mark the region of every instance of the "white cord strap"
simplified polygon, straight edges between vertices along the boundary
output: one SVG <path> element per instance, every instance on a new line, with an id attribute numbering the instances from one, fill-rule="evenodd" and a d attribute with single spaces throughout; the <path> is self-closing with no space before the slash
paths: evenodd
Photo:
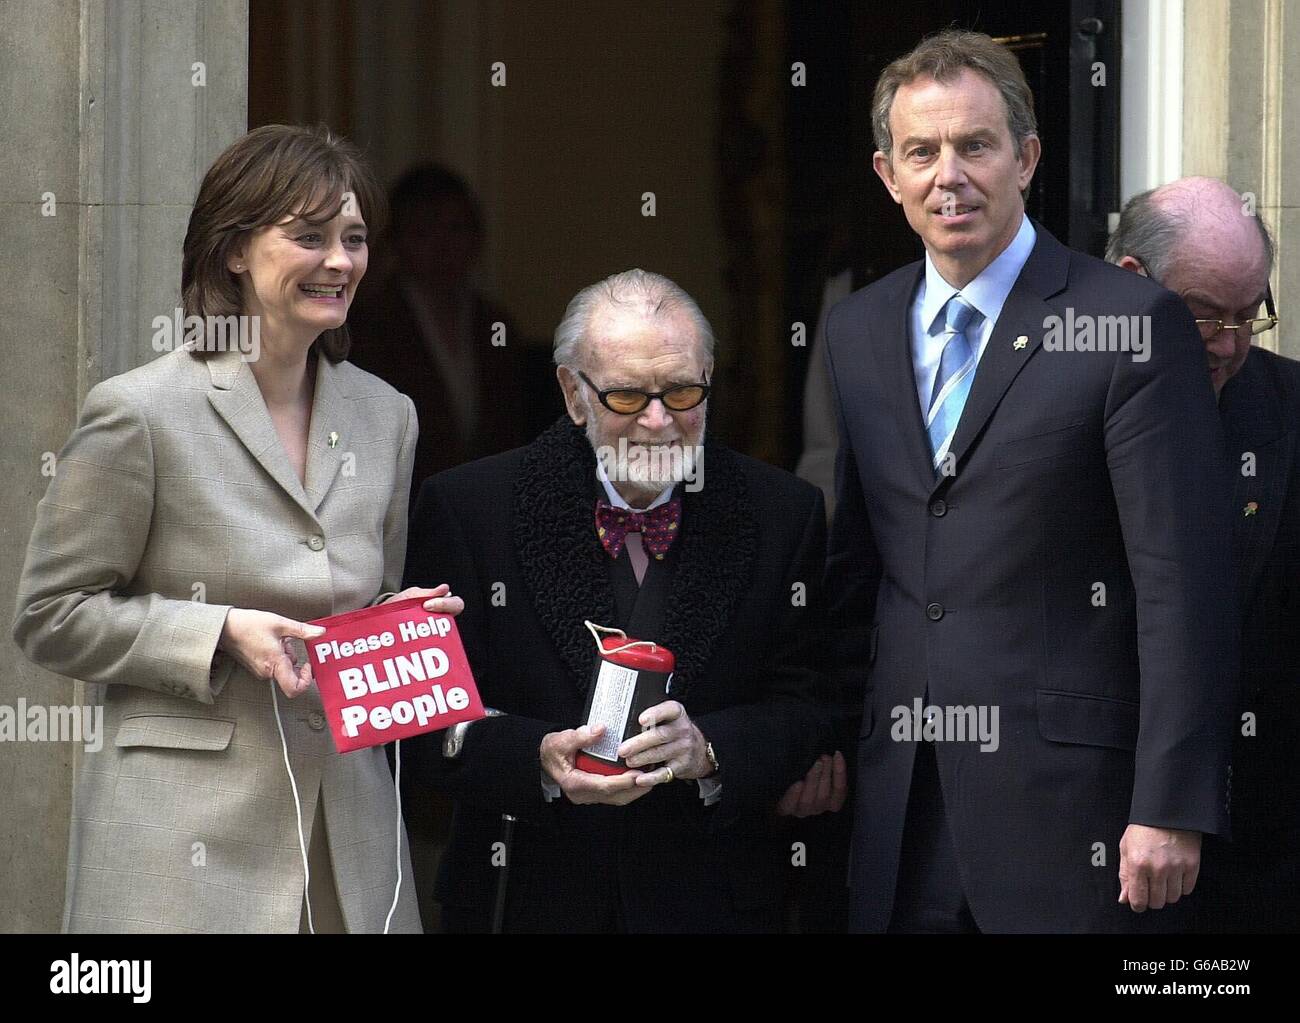
<path id="1" fill-rule="evenodd" d="M 303 898 L 307 913 L 309 933 L 315 934 L 310 900 L 308 895 L 310 879 L 310 872 L 304 835 L 300 801 L 296 780 L 292 770 L 280 713 L 277 694 L 278 686 L 273 677 L 269 682 L 272 694 L 272 701 L 286 769 L 290 780 L 295 807 L 297 830 L 304 873 L 304 887 Z"/>
<path id="2" fill-rule="evenodd" d="M 592 634 L 597 646 L 597 651 L 603 655 L 613 654 L 639 646 L 646 646 L 652 649 L 657 649 L 657 644 L 651 641 L 638 640 L 628 642 L 620 646 L 610 649 L 604 649 L 600 633 L 614 634 L 627 639 L 626 631 L 620 629 L 600 626 L 588 620 L 584 620 L 584 624 Z"/>
<path id="3" fill-rule="evenodd" d="M 395 769 L 394 786 L 396 801 L 396 837 L 397 859 L 397 881 L 392 902 L 385 921 L 383 934 L 388 934 L 391 921 L 398 904 L 403 877 L 402 866 L 402 852 L 403 822 L 401 792 L 401 741 L 397 740 L 395 744 Z"/>
<path id="4" fill-rule="evenodd" d="M 272 701 L 286 769 L 288 774 L 294 799 L 297 830 L 304 873 L 304 885 L 303 900 L 306 907 L 309 933 L 316 934 L 309 895 L 310 871 L 303 826 L 300 799 L 295 777 L 291 765 L 276 692 L 278 685 L 271 678 Z M 402 855 L 403 821 L 401 791 L 401 745 L 400 740 L 395 743 L 395 766 L 394 787 L 396 807 L 396 883 L 393 899 L 385 920 L 383 933 L 388 934 L 393 916 L 398 905 L 403 878 Z"/>

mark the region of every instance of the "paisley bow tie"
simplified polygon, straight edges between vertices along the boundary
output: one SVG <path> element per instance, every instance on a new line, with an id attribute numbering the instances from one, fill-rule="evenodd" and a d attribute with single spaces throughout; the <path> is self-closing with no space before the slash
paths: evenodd
<path id="1" fill-rule="evenodd" d="M 595 517 L 597 534 L 611 558 L 618 558 L 628 533 L 641 532 L 645 549 L 661 561 L 678 534 L 681 520 L 681 499 L 674 498 L 664 504 L 644 512 L 615 507 L 602 499 L 597 499 Z"/>

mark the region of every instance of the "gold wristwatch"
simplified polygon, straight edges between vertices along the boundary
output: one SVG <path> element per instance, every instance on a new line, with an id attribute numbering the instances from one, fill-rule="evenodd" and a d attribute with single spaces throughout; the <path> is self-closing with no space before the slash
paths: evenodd
<path id="1" fill-rule="evenodd" d="M 720 769 L 719 763 L 712 743 L 706 740 L 705 749 L 706 756 L 712 766 L 714 772 L 717 773 Z"/>

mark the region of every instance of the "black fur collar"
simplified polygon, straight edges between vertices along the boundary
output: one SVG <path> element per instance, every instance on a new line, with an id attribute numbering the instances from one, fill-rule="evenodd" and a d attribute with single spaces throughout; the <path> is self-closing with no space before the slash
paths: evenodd
<path id="1" fill-rule="evenodd" d="M 541 434 L 525 451 L 515 484 L 516 512 L 512 531 L 516 551 L 538 615 L 570 670 L 575 687 L 585 693 L 592 669 L 596 646 L 582 621 L 609 624 L 615 620 L 615 603 L 608 579 L 608 557 L 596 536 L 594 523 L 595 457 L 583 430 L 564 417 Z M 703 487 L 683 494 L 682 533 L 676 571 L 672 580 L 662 637 L 640 637 L 662 643 L 677 656 L 672 695 L 681 697 L 706 669 L 716 640 L 730 624 L 738 601 L 749 585 L 758 530 L 738 456 L 726 447 L 706 442 L 703 458 Z"/>

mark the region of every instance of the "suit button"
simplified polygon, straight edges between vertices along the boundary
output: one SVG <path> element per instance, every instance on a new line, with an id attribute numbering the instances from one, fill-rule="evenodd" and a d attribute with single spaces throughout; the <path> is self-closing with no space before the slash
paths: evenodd
<path id="1" fill-rule="evenodd" d="M 942 499 L 936 499 L 930 506 L 930 513 L 935 517 L 941 517 L 945 515 L 947 511 L 946 502 Z"/>
<path id="2" fill-rule="evenodd" d="M 929 620 L 934 621 L 938 621 L 943 617 L 945 612 L 943 606 L 938 603 L 930 603 L 926 608 L 926 614 Z"/>
<path id="3" fill-rule="evenodd" d="M 308 724 L 311 729 L 316 731 L 320 731 L 325 727 L 326 721 L 324 715 L 316 711 L 312 711 L 308 717 Z"/>
<path id="4" fill-rule="evenodd" d="M 320 551 L 324 549 L 325 545 L 324 539 L 318 535 L 312 535 L 307 541 L 308 547 L 313 551 Z"/>

